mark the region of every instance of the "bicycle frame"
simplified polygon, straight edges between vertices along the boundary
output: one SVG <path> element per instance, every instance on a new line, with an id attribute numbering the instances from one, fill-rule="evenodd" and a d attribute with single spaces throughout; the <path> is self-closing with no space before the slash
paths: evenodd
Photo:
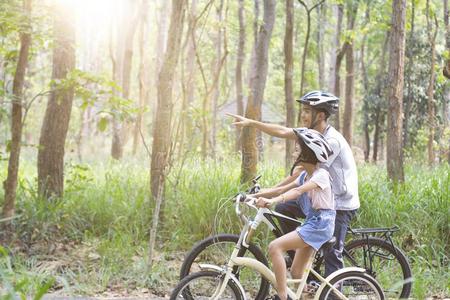
<path id="1" fill-rule="evenodd" d="M 274 221 L 274 219 L 279 220 L 281 219 L 293 222 L 299 226 L 303 223 L 297 220 L 266 208 L 259 208 L 254 223 L 255 225 L 251 228 L 255 231 L 258 225 L 262 222 L 266 224 L 276 237 L 280 237 L 284 234 Z M 374 236 L 378 234 L 392 245 L 395 250 L 394 243 L 391 237 L 394 232 L 400 229 L 396 226 L 388 228 L 362 228 L 356 229 L 348 228 L 348 232 L 354 236 L 360 236 L 365 239 L 369 240 L 369 237 Z M 370 270 L 373 270 L 373 257 L 380 254 L 371 252 L 370 242 L 367 248 L 363 247 L 364 255 L 364 265 L 360 267 Z M 343 252 L 343 256 L 344 256 L 351 261 L 352 265 L 357 266 L 358 264 L 349 252 L 344 247 Z M 247 248 L 249 245 L 245 238 L 243 245 Z"/>
<path id="2" fill-rule="evenodd" d="M 243 266 L 248 267 L 258 272 L 270 282 L 274 286 L 276 286 L 276 279 L 274 273 L 266 266 L 260 262 L 258 260 L 246 257 L 239 257 L 238 254 L 242 246 L 247 247 L 253 233 L 261 222 L 270 223 L 266 225 L 272 226 L 269 221 L 265 218 L 264 214 L 268 213 L 275 214 L 285 218 L 292 219 L 281 214 L 271 212 L 266 208 L 259 208 L 254 220 L 252 222 L 242 215 L 239 209 L 239 197 L 236 202 L 236 212 L 243 222 L 245 219 L 245 226 L 241 232 L 239 240 L 224 271 L 225 277 L 220 287 L 213 296 L 212 299 L 219 299 L 226 287 L 229 280 L 234 280 L 233 269 L 236 266 Z M 321 292 L 326 286 L 331 286 L 330 287 L 340 299 L 348 299 L 336 288 L 330 284 L 331 280 L 343 272 L 350 271 L 355 271 L 364 272 L 364 269 L 353 267 L 341 269 L 325 278 L 315 271 L 312 267 L 316 251 L 314 251 L 309 260 L 302 278 L 300 279 L 287 279 L 288 288 L 287 290 L 288 294 L 292 299 L 296 300 L 300 299 L 303 290 L 306 284 L 309 273 L 311 273 L 322 283 L 317 292 L 314 299 L 318 299 Z M 289 286 L 293 284 L 299 284 L 295 293 Z M 254 207 L 252 204 L 246 203 L 249 206 Z"/>

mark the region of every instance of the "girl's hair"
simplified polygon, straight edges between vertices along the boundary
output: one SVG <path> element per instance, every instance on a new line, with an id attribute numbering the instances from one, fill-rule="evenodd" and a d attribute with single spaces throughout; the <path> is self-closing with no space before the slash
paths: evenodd
<path id="1" fill-rule="evenodd" d="M 298 166 L 300 162 L 304 162 L 313 164 L 317 164 L 319 161 L 316 156 L 314 152 L 307 146 L 303 140 L 304 139 L 299 139 L 299 143 L 301 151 L 293 165 L 290 172 L 291 176 L 294 170 L 296 166 Z"/>

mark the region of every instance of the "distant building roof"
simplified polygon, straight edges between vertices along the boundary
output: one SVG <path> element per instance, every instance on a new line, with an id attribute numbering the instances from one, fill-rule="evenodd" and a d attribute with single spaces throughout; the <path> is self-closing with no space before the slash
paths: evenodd
<path id="1" fill-rule="evenodd" d="M 263 102 L 261 110 L 261 117 L 263 122 L 275 123 L 280 124 L 285 124 L 285 118 L 282 113 L 279 112 L 270 106 L 270 105 Z M 234 101 L 228 102 L 220 106 L 218 110 L 219 117 L 224 118 L 226 113 L 230 113 L 237 114 L 237 102 L 235 99 Z M 244 99 L 244 112 L 246 107 L 246 99 Z"/>

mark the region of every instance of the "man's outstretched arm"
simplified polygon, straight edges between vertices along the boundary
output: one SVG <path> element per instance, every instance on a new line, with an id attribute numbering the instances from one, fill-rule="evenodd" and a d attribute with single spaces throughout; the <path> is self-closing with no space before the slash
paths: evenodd
<path id="1" fill-rule="evenodd" d="M 237 115 L 229 113 L 226 114 L 236 119 L 233 125 L 240 127 L 250 126 L 260 130 L 269 135 L 281 138 L 296 140 L 296 136 L 292 129 L 287 127 L 276 124 L 265 123 L 254 120 Z"/>

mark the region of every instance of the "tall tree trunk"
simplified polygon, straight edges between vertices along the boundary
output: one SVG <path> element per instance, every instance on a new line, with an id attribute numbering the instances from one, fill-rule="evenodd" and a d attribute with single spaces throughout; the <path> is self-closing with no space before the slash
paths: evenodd
<path id="1" fill-rule="evenodd" d="M 157 87 L 159 83 L 158 81 L 164 58 L 166 49 L 166 45 L 168 40 L 168 27 L 169 15 L 171 11 L 171 5 L 172 1 L 166 0 L 157 0 L 158 5 L 157 16 L 158 21 L 157 30 L 157 35 L 156 39 L 154 64 L 155 64 L 156 71 L 152 72 L 154 77 L 152 78 L 153 86 Z M 154 129 L 155 122 L 156 118 L 158 101 L 157 102 L 158 94 L 157 89 L 154 89 L 156 93 L 151 95 L 152 125 Z"/>
<path id="2" fill-rule="evenodd" d="M 343 15 L 344 6 L 340 3 L 337 7 L 337 11 L 338 17 L 336 29 L 335 40 L 337 52 L 336 54 L 334 72 L 334 84 L 333 88 L 335 97 L 340 97 L 340 84 L 341 86 L 340 77 L 340 70 L 343 58 L 345 54 L 347 43 L 344 43 L 342 47 L 340 45 L 340 38 L 342 29 Z M 334 126 L 339 132 L 340 128 L 340 109 L 336 112 L 334 122 Z"/>
<path id="3" fill-rule="evenodd" d="M 380 119 L 381 119 L 380 113 L 381 115 L 381 105 L 377 104 L 375 112 L 374 125 L 375 125 L 373 141 L 373 149 L 372 160 L 375 164 L 377 162 L 378 158 L 379 141 L 380 135 L 381 123 Z"/>
<path id="4" fill-rule="evenodd" d="M 412 76 L 407 76 L 406 83 L 406 87 L 407 91 L 406 96 L 404 103 L 404 113 L 405 117 L 403 123 L 403 146 L 408 148 L 409 140 L 409 116 L 413 97 L 412 82 Z M 413 70 L 414 66 L 414 59 L 413 46 L 412 46 L 415 41 L 415 31 L 414 33 L 415 25 L 415 1 L 411 1 L 411 7 L 410 32 L 407 41 L 406 53 L 407 59 L 407 63 L 406 70 L 407 74 L 411 74 Z"/>
<path id="5" fill-rule="evenodd" d="M 157 198 L 160 185 L 164 184 L 165 180 L 165 172 L 167 168 L 171 133 L 171 118 L 173 103 L 172 104 L 173 81 L 180 51 L 181 35 L 182 33 L 185 4 L 185 0 L 172 0 L 172 12 L 170 20 L 170 24 L 168 37 L 167 48 L 161 70 L 159 74 L 158 95 L 158 101 L 157 110 L 153 134 L 153 141 L 151 167 L 151 188 L 153 199 Z"/>
<path id="6" fill-rule="evenodd" d="M 189 115 L 189 110 L 193 104 L 195 95 L 195 81 L 196 67 L 194 58 L 196 54 L 194 43 L 195 43 L 194 39 L 196 38 L 196 22 L 197 0 L 193 0 L 190 5 L 189 18 L 189 24 L 187 40 L 187 55 L 185 59 L 186 70 L 187 78 L 183 81 L 185 82 L 186 100 L 185 107 L 182 113 L 184 121 L 183 122 L 183 136 L 191 140 L 193 135 L 193 123 L 192 119 Z"/>
<path id="7" fill-rule="evenodd" d="M 125 30 L 124 25 L 126 18 L 122 13 L 118 16 L 118 20 L 111 20 L 111 32 L 109 48 L 112 65 L 112 74 L 113 80 L 118 86 L 122 86 L 121 80 L 123 71 L 122 72 L 123 67 L 124 51 L 125 43 L 120 42 L 123 40 L 125 34 L 124 33 Z M 120 132 L 121 128 L 119 120 L 114 116 L 112 118 L 112 133 L 111 154 L 112 158 L 116 159 L 120 159 L 122 156 L 122 142 L 120 138 Z M 119 95 L 119 90 L 115 92 Z M 121 3 L 122 5 L 125 3 Z"/>
<path id="8" fill-rule="evenodd" d="M 319 89 L 322 90 L 325 88 L 325 73 L 324 68 L 325 64 L 324 63 L 325 57 L 324 52 L 324 48 L 323 44 L 326 20 L 326 3 L 318 6 L 317 11 L 317 30 L 316 34 L 317 52 L 318 74 Z"/>
<path id="9" fill-rule="evenodd" d="M 151 265 L 152 260 L 160 211 L 163 202 L 164 188 L 167 170 L 170 159 L 171 126 L 173 82 L 180 52 L 181 40 L 183 29 L 184 13 L 186 4 L 186 0 L 172 0 L 172 7 L 166 52 L 165 51 L 164 60 L 159 75 L 157 112 L 154 125 L 151 166 L 151 191 L 153 198 L 156 202 L 156 206 L 154 211 L 149 245 L 149 260 Z"/>
<path id="10" fill-rule="evenodd" d="M 353 129 L 353 119 L 354 85 L 355 80 L 354 77 L 355 70 L 354 63 L 354 46 L 353 41 L 349 41 L 346 52 L 346 73 L 345 96 L 345 106 L 344 110 L 343 131 L 343 135 L 346 139 L 350 146 L 352 145 Z M 347 30 L 350 32 L 354 30 L 354 25 L 357 12 L 358 4 L 350 0 L 349 5 L 347 12 Z"/>
<path id="11" fill-rule="evenodd" d="M 124 19 L 125 27 L 123 39 L 116 40 L 118 44 L 123 43 L 123 47 L 118 47 L 119 49 L 123 49 L 123 54 L 120 55 L 123 57 L 120 77 L 122 90 L 122 98 L 129 98 L 130 84 L 130 80 L 133 54 L 134 36 L 139 18 L 136 16 L 137 12 L 137 0 L 132 1 L 128 2 L 131 7 L 127 7 L 127 12 Z M 123 155 L 123 148 L 127 138 L 127 125 L 122 124 L 122 123 L 114 118 L 115 127 L 113 125 L 113 137 L 111 151 L 111 156 L 115 159 L 121 159 Z"/>
<path id="12" fill-rule="evenodd" d="M 450 55 L 450 17 L 449 11 L 448 0 L 443 0 L 444 4 L 444 20 L 445 28 L 446 50 L 447 54 Z M 444 98 L 444 104 L 443 108 L 444 112 L 444 120 L 445 128 L 448 128 L 449 105 L 450 99 L 450 86 L 447 82 L 444 92 L 445 93 Z M 450 79 L 450 56 L 446 60 L 443 73 L 446 77 Z M 450 139 L 448 145 L 447 151 L 448 155 L 447 160 L 450 165 Z"/>
<path id="13" fill-rule="evenodd" d="M 257 67 L 253 65 L 256 61 L 255 57 L 257 51 L 256 51 L 258 36 L 258 30 L 260 11 L 260 0 L 254 0 L 254 7 L 253 30 L 253 38 L 254 36 L 253 47 L 249 67 L 249 71 L 247 72 L 248 80 L 248 84 L 250 87 L 252 76 L 252 70 Z M 261 162 L 263 159 L 263 155 L 264 149 L 263 144 L 262 135 L 261 131 L 257 130 L 256 133 L 257 137 L 256 138 L 256 145 L 258 153 L 258 157 Z M 261 121 L 261 114 L 259 114 L 259 121 Z M 247 100 L 249 99 L 247 96 Z"/>
<path id="14" fill-rule="evenodd" d="M 444 4 L 444 23 L 446 28 L 445 31 L 446 45 L 446 49 L 449 56 L 450 54 L 450 30 L 449 13 L 448 0 L 443 0 Z M 450 79 L 450 57 L 448 57 L 445 62 L 444 69 L 443 67 L 443 72 L 444 76 Z"/>
<path id="15" fill-rule="evenodd" d="M 13 81 L 13 94 L 11 122 L 11 137 L 8 166 L 8 172 L 7 177 L 3 184 L 5 191 L 3 209 L 3 218 L 10 218 L 14 216 L 15 210 L 15 202 L 17 185 L 22 133 L 23 126 L 22 119 L 23 91 L 26 71 L 28 63 L 28 57 L 31 40 L 31 35 L 29 30 L 20 33 L 20 48 L 15 75 Z M 24 13 L 30 18 L 32 0 L 24 0 L 23 5 Z"/>
<path id="16" fill-rule="evenodd" d="M 73 87 L 55 89 L 51 92 L 48 101 L 40 136 L 38 154 L 38 193 L 48 198 L 52 196 L 62 196 L 64 187 L 64 147 L 69 124 L 73 98 L 74 94 Z M 56 2 L 53 18 L 54 45 L 53 52 L 53 61 L 52 80 L 64 80 L 69 73 L 75 68 L 75 42 L 74 15 L 70 8 L 61 3 Z"/>
<path id="17" fill-rule="evenodd" d="M 268 69 L 268 56 L 269 44 L 275 19 L 275 10 L 276 0 L 264 0 L 264 18 L 259 30 L 255 52 L 253 67 L 251 71 L 250 80 L 250 91 L 247 103 L 246 116 L 253 119 L 260 119 L 261 115 L 261 109 Z M 256 139 L 256 132 L 254 128 L 244 127 L 242 137 L 243 145 L 241 181 L 246 182 L 252 179 L 256 174 L 258 156 L 257 155 L 257 148 L 255 143 Z"/>
<path id="18" fill-rule="evenodd" d="M 340 8 L 338 4 L 333 4 L 332 7 L 332 11 L 335 16 L 337 21 L 336 28 L 333 38 L 333 42 L 330 46 L 329 49 L 330 60 L 329 65 L 329 69 L 328 73 L 329 73 L 327 90 L 332 91 L 333 91 L 334 94 L 335 78 L 335 72 L 336 60 L 337 52 L 340 46 L 340 33 L 342 25 L 342 14 L 339 19 L 340 12 Z M 339 21 L 340 19 L 340 23 L 339 25 Z"/>
<path id="19" fill-rule="evenodd" d="M 378 68 L 378 72 L 376 78 L 376 86 L 374 94 L 377 100 L 376 104 L 375 117 L 375 126 L 373 142 L 374 147 L 372 159 L 375 163 L 378 159 L 378 150 L 381 144 L 380 141 L 381 133 L 383 130 L 385 120 L 384 116 L 382 99 L 386 98 L 384 78 L 386 77 L 386 56 L 389 44 L 390 38 L 390 31 L 388 31 L 385 38 L 381 56 L 380 64 L 380 68 Z"/>
<path id="20" fill-rule="evenodd" d="M 148 37 L 149 31 L 148 16 L 149 4 L 148 0 L 143 0 L 142 4 L 142 8 L 140 12 L 140 20 L 139 43 L 139 48 L 140 62 L 138 75 L 139 83 L 139 110 L 133 133 L 133 147 L 132 152 L 134 156 L 136 154 L 139 143 L 140 135 L 142 128 L 143 118 L 145 106 L 148 101 L 149 95 L 149 91 L 148 87 L 150 86 L 148 78 L 148 74 L 149 62 L 148 56 L 145 51 L 148 44 Z"/>
<path id="21" fill-rule="evenodd" d="M 363 82 L 364 94 L 365 94 L 363 102 L 363 121 L 364 143 L 364 158 L 365 162 L 369 162 L 370 152 L 370 142 L 369 119 L 369 110 L 370 100 L 369 96 L 371 92 L 369 89 L 369 81 L 367 72 L 366 61 L 367 32 L 363 35 L 363 40 L 361 48 L 361 69 Z M 365 15 L 365 26 L 370 22 L 370 7 L 371 6 L 367 5 Z"/>
<path id="22" fill-rule="evenodd" d="M 305 40 L 302 57 L 301 66 L 301 72 L 300 91 L 300 95 L 303 96 L 304 92 L 305 77 L 306 65 L 306 58 L 308 51 L 311 23 L 311 12 L 316 8 L 321 5 L 322 5 L 325 0 L 321 0 L 310 8 L 308 8 L 307 4 L 303 1 L 302 0 L 298 0 L 298 1 L 304 8 L 306 12 L 307 16 L 307 23 Z M 301 122 L 301 107 L 298 113 L 298 123 L 300 124 Z"/>
<path id="23" fill-rule="evenodd" d="M 220 0 L 219 5 L 216 10 L 216 15 L 219 26 L 217 33 L 216 48 L 216 59 L 212 69 L 215 74 L 220 73 L 222 66 L 221 59 L 222 61 L 222 42 L 224 34 L 223 14 L 223 10 L 224 0 Z M 211 139 L 211 149 L 210 153 L 214 159 L 216 155 L 216 146 L 217 124 L 217 118 L 218 102 L 220 94 L 220 86 L 218 83 L 214 88 L 212 95 L 212 104 L 211 127 L 212 127 L 210 139 Z"/>
<path id="24" fill-rule="evenodd" d="M 392 23 L 389 65 L 388 88 L 388 120 L 387 124 L 388 128 L 386 145 L 387 147 L 387 170 L 389 178 L 395 183 L 404 182 L 404 175 L 402 155 L 402 113 L 403 92 L 404 70 L 405 34 L 406 0 L 393 0 L 392 7 Z"/>
<path id="25" fill-rule="evenodd" d="M 243 83 L 242 68 L 245 58 L 245 47 L 246 35 L 245 31 L 244 8 L 244 0 L 239 0 L 238 12 L 239 26 L 239 36 L 237 54 L 237 58 L 235 76 L 236 91 L 237 113 L 239 115 L 243 115 L 244 111 L 243 94 Z M 236 131 L 235 150 L 236 152 L 240 151 L 241 147 L 241 129 L 236 126 Z"/>
<path id="26" fill-rule="evenodd" d="M 438 28 L 438 24 L 436 16 L 434 16 L 434 31 L 430 13 L 429 0 L 427 0 L 426 5 L 427 32 L 430 45 L 431 58 L 430 75 L 429 84 L 427 90 L 427 94 L 428 102 L 427 100 L 428 112 L 428 124 L 429 128 L 428 135 L 428 141 L 427 145 L 428 151 L 428 163 L 431 167 L 433 165 L 435 160 L 435 156 L 433 147 L 434 143 L 435 127 L 435 106 L 434 95 L 435 73 L 435 69 L 436 53 L 435 49 L 436 45 L 436 39 Z"/>
<path id="27" fill-rule="evenodd" d="M 285 73 L 284 82 L 285 97 L 286 111 L 286 126 L 291 128 L 295 126 L 295 114 L 293 90 L 293 69 L 294 65 L 293 50 L 293 40 L 294 18 L 294 0 L 286 0 L 286 22 L 284 42 Z M 286 139 L 285 164 L 286 171 L 290 169 L 293 163 L 292 155 L 294 151 L 294 141 Z"/>

